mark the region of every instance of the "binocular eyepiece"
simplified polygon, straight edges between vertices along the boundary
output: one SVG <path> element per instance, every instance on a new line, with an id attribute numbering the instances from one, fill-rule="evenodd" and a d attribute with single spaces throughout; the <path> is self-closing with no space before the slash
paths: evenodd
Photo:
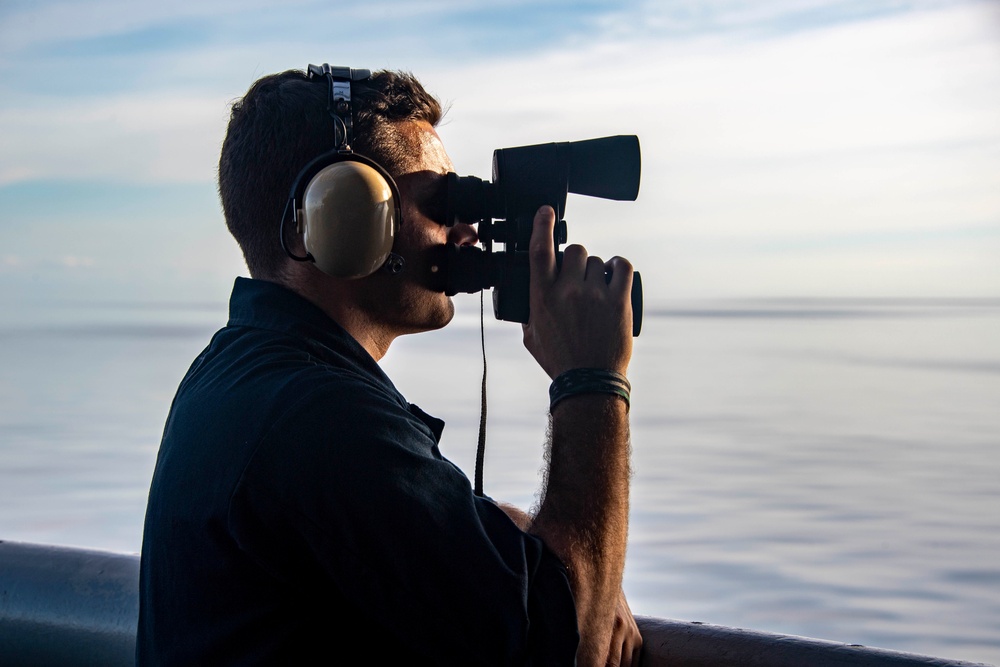
<path id="1" fill-rule="evenodd" d="M 447 174 L 444 219 L 449 226 L 460 222 L 477 224 L 481 247 L 448 245 L 443 248 L 439 265 L 439 289 L 450 295 L 493 288 L 494 313 L 497 319 L 527 323 L 529 314 L 529 275 L 528 250 L 535 212 L 543 205 L 550 205 L 556 212 L 555 248 L 567 241 L 566 223 L 563 219 L 567 194 L 573 193 L 615 200 L 636 200 L 640 178 L 640 154 L 638 138 L 629 134 L 574 142 L 551 143 L 494 150 L 492 183 L 473 176 L 463 177 Z M 633 335 L 639 336 L 642 318 L 641 276 L 635 272 L 632 287 Z M 502 243 L 505 250 L 493 252 L 493 243 Z"/>

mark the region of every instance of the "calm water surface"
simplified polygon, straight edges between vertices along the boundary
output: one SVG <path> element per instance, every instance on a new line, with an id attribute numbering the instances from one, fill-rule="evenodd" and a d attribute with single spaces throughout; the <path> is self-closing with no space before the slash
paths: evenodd
<path id="1" fill-rule="evenodd" d="M 633 502 L 626 589 L 635 613 L 741 626 L 1000 664 L 1000 301 L 821 301 L 749 301 L 674 305 L 649 312 L 633 358 Z M 225 305 L 45 308 L 0 320 L 0 538 L 138 551 L 146 494 L 162 426 L 174 390 L 190 362 L 225 318 Z M 521 349 L 519 326 L 487 321 L 490 401 L 486 493 L 526 507 L 535 502 L 546 417 L 547 379 Z M 479 415 L 479 340 L 477 302 L 461 301 L 459 319 L 443 332 L 399 340 L 383 364 L 407 398 L 448 421 L 441 449 L 471 475 Z"/>

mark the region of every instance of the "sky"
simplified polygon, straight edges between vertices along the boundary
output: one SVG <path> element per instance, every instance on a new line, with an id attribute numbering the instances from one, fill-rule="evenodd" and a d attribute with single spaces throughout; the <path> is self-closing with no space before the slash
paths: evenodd
<path id="1" fill-rule="evenodd" d="M 722 0 L 659 2 L 655 0 L 499 0 L 491 2 L 374 0 L 347 8 L 336 2 L 0 0 L 0 302 L 9 317 L 31 306 L 69 302 L 186 303 L 226 301 L 234 276 L 248 273 L 226 229 L 215 189 L 216 166 L 231 104 L 261 75 L 315 63 L 410 70 L 450 109 L 439 131 L 460 174 L 489 178 L 493 148 L 621 134 L 639 135 L 643 162 L 641 191 L 635 204 L 571 196 L 566 209 L 570 238 L 600 256 L 625 255 L 642 272 L 647 302 L 734 297 L 1000 297 L 1000 2 L 993 0 Z"/>

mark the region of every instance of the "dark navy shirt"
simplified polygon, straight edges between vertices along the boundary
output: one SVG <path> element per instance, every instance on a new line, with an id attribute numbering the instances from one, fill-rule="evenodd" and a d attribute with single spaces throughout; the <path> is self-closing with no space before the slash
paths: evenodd
<path id="1" fill-rule="evenodd" d="M 140 665 L 435 664 L 573 664 L 578 637 L 574 607 L 565 569 L 538 538 L 525 534 L 490 500 L 474 496 L 467 478 L 437 449 L 443 423 L 409 404 L 364 349 L 316 306 L 276 284 L 239 278 L 233 290 L 229 325 L 218 332 L 182 380 L 167 420 L 149 496 L 142 552 L 137 657 Z"/>

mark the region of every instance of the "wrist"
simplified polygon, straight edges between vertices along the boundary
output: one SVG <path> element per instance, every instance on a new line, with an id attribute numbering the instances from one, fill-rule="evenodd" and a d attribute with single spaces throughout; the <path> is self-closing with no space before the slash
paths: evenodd
<path id="1" fill-rule="evenodd" d="M 625 403 L 627 411 L 630 406 L 630 384 L 624 375 L 615 371 L 597 368 L 575 368 L 567 371 L 557 376 L 552 382 L 549 389 L 550 401 L 550 413 L 554 410 L 555 406 L 564 399 L 571 396 L 587 394 L 605 394 L 620 397 Z"/>

